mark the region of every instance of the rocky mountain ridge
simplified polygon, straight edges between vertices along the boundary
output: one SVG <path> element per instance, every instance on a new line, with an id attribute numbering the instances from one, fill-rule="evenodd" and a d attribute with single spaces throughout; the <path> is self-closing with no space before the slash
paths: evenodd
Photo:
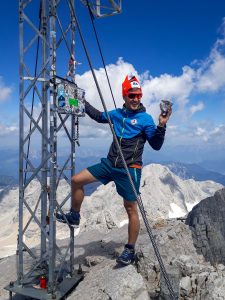
<path id="1" fill-rule="evenodd" d="M 169 170 L 168 167 L 156 164 L 152 164 L 143 168 L 140 192 L 145 209 L 148 217 L 152 220 L 168 218 L 182 217 L 186 215 L 192 208 L 196 204 L 201 200 L 215 193 L 215 191 L 223 187 L 222 185 L 211 181 L 197 182 L 193 179 L 183 180 Z M 84 202 L 82 210 L 82 215 L 84 227 L 83 230 L 93 228 L 105 230 L 115 227 L 120 227 L 120 225 L 127 217 L 123 207 L 123 203 L 121 198 L 117 193 L 115 189 L 114 183 L 110 183 L 105 186 L 101 185 L 91 196 L 91 197 Z"/>
<path id="2" fill-rule="evenodd" d="M 142 180 L 140 189 L 142 198 L 148 218 L 152 220 L 163 218 L 183 217 L 191 210 L 193 206 L 203 199 L 214 194 L 214 192 L 222 187 L 222 185 L 211 181 L 197 182 L 192 179 L 187 180 L 183 180 L 171 172 L 167 167 L 156 164 L 152 164 L 143 168 Z M 106 186 L 102 185 L 90 196 L 85 197 L 81 213 L 82 214 L 80 230 L 82 232 L 88 231 L 95 229 L 103 232 L 107 232 L 113 228 L 119 228 L 127 222 L 127 216 L 123 206 L 123 201 L 116 191 L 114 183 L 110 183 Z M 15 253 L 18 228 L 18 188 L 13 188 L 2 192 L 0 196 L 0 242 L 2 246 L 0 252 L 0 258 Z M 38 245 L 39 241 L 38 226 L 32 221 L 25 235 L 26 240 L 30 246 Z M 26 200 L 31 207 L 35 206 L 37 195 L 40 195 L 40 185 L 36 182 L 32 182 L 26 192 Z M 58 200 L 63 199 L 68 192 L 69 188 L 65 181 L 61 181 L 59 187 L 59 191 L 57 195 Z M 65 225 L 57 224 L 57 237 L 60 239 L 68 236 L 68 231 Z M 26 222 L 29 218 L 30 214 L 25 209 L 24 218 Z M 66 208 L 69 209 L 69 200 Z M 40 207 L 37 212 L 40 213 Z"/>
<path id="3" fill-rule="evenodd" d="M 163 164 L 163 165 L 167 166 L 170 170 L 171 171 L 182 179 L 189 179 L 191 178 L 197 181 L 200 181 L 211 180 L 215 182 L 220 183 L 225 186 L 225 175 L 208 169 L 204 167 L 204 164 L 190 164 L 178 162 L 170 162 Z"/>

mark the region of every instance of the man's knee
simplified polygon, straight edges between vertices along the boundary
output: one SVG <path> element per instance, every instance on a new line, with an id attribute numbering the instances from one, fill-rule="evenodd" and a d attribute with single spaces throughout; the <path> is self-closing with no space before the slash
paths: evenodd
<path id="1" fill-rule="evenodd" d="M 72 185 L 75 187 L 81 187 L 82 185 L 79 179 L 79 176 L 78 175 L 74 175 L 71 180 Z"/>
<path id="2" fill-rule="evenodd" d="M 131 215 L 138 214 L 137 208 L 137 204 L 136 201 L 134 202 L 129 201 L 125 200 L 124 201 L 124 206 L 126 210 L 128 215 Z"/>
<path id="3" fill-rule="evenodd" d="M 85 185 L 92 182 L 96 181 L 96 180 L 90 172 L 86 169 L 77 174 L 72 177 L 71 182 L 73 187 L 77 188 L 81 188 Z"/>

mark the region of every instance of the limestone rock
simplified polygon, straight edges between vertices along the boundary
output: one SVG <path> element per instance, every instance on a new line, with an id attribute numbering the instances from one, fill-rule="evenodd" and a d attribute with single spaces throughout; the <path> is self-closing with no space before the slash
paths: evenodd
<path id="1" fill-rule="evenodd" d="M 225 264 L 225 222 L 224 224 L 225 216 L 225 188 L 224 188 L 216 192 L 214 196 L 206 198 L 193 208 L 193 209 L 189 214 L 186 222 L 190 227 L 192 231 L 194 243 L 198 253 L 202 253 L 206 260 L 211 262 L 212 264 L 216 264 L 220 263 Z"/>
<path id="2" fill-rule="evenodd" d="M 87 275 L 84 281 L 80 283 L 76 290 L 67 300 L 78 299 L 87 300 L 91 299 L 95 300 L 98 299 L 100 300 L 105 299 L 118 300 L 122 299 L 127 300 L 135 299 L 142 300 L 149 300 L 147 289 L 143 279 L 141 275 L 136 272 L 134 266 L 130 265 L 126 267 L 122 268 L 117 268 L 115 262 L 106 260 L 100 265 L 93 267 Z"/>

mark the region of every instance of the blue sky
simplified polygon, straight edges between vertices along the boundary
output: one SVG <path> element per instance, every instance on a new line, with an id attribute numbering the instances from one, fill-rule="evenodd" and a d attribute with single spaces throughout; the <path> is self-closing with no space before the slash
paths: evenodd
<path id="1" fill-rule="evenodd" d="M 138 1 L 128 0 L 123 2 L 123 12 L 119 15 L 109 18 L 95 20 L 110 78 L 117 101 L 118 106 L 123 104 L 120 92 L 122 80 L 128 72 L 135 72 L 142 82 L 144 94 L 143 103 L 157 122 L 159 101 L 163 97 L 172 99 L 174 103 L 174 112 L 168 127 L 166 142 L 163 149 L 159 154 L 149 153 L 152 157 L 160 157 L 173 160 L 199 161 L 206 158 L 225 159 L 225 104 L 225 2 L 221 0 L 210 1 L 178 0 Z M 18 8 L 15 1 L 3 1 L 0 32 L 2 42 L 0 60 L 0 148 L 16 148 L 18 133 L 18 38 Z M 107 128 L 95 124 L 87 118 L 81 121 L 81 134 L 83 147 L 79 150 L 81 155 L 91 155 L 95 153 L 107 153 L 107 147 L 110 143 L 109 132 Z M 113 107 L 101 67 L 101 63 L 86 9 L 80 2 L 76 0 L 77 13 L 97 75 L 101 83 L 102 90 L 109 108 Z M 88 100 L 100 110 L 101 106 L 79 38 L 77 36 L 76 59 L 82 63 L 77 69 L 77 81 L 80 86 L 86 89 Z M 67 65 L 67 58 L 65 53 L 65 59 L 59 60 L 59 69 L 63 72 Z M 38 23 L 38 1 L 37 8 L 31 11 L 31 17 L 34 22 Z M 66 16 L 63 12 L 63 3 L 61 8 L 62 20 L 66 23 Z M 31 68 L 34 68 L 34 62 L 30 61 Z"/>

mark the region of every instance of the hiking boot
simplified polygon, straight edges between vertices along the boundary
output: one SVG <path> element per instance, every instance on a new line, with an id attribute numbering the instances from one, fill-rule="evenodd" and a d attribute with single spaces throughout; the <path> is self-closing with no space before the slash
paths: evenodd
<path id="1" fill-rule="evenodd" d="M 129 245 L 126 244 L 122 253 L 117 259 L 116 262 L 124 265 L 128 265 L 134 262 L 135 258 L 135 252 L 134 248 Z"/>
<path id="2" fill-rule="evenodd" d="M 57 221 L 62 223 L 66 223 L 66 225 L 68 221 L 69 226 L 74 227 L 75 227 L 79 226 L 80 222 L 80 213 L 75 211 L 74 211 L 71 207 L 70 212 L 69 212 L 63 215 L 64 214 L 57 213 L 55 214 L 56 218 Z"/>

